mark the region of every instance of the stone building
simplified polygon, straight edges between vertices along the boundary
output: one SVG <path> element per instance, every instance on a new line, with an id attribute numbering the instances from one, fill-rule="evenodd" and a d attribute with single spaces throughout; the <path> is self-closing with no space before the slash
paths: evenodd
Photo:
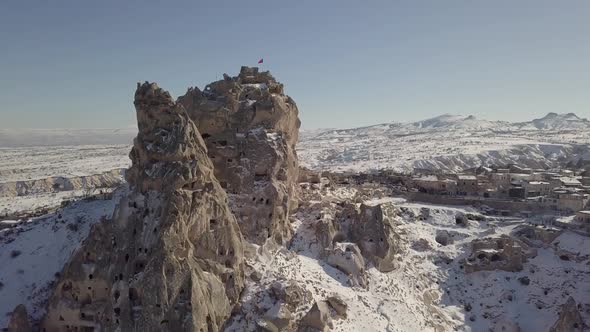
<path id="1" fill-rule="evenodd" d="M 476 176 L 472 175 L 457 175 L 457 193 L 463 195 L 477 195 L 478 191 L 478 182 Z"/>
<path id="2" fill-rule="evenodd" d="M 524 182 L 522 186 L 523 186 L 524 189 L 525 187 L 526 197 L 531 197 L 546 196 L 550 194 L 552 188 L 549 182 L 539 181 L 532 181 L 528 182 Z"/>
<path id="3" fill-rule="evenodd" d="M 587 210 L 577 211 L 575 218 L 575 221 L 582 223 L 590 224 L 590 211 Z"/>
<path id="4" fill-rule="evenodd" d="M 456 194 L 457 190 L 457 182 L 453 180 L 447 179 L 440 179 L 433 175 L 425 176 L 413 179 L 413 183 L 421 191 L 433 194 L 447 194 L 452 195 Z"/>

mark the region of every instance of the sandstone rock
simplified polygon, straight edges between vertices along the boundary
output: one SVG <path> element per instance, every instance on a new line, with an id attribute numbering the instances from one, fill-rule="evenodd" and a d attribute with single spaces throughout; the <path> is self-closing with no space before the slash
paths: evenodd
<path id="1" fill-rule="evenodd" d="M 308 331 L 314 329 L 321 331 L 326 331 L 333 327 L 333 325 L 328 304 L 326 301 L 319 301 L 314 304 L 311 308 L 301 320 L 299 325 L 301 331 Z"/>
<path id="2" fill-rule="evenodd" d="M 466 227 L 468 226 L 468 219 L 464 214 L 460 213 L 458 214 L 457 214 L 455 218 L 456 224 L 461 226 Z"/>
<path id="3" fill-rule="evenodd" d="M 536 254 L 535 250 L 530 250 L 527 245 L 511 238 L 511 237 L 503 234 L 500 238 L 489 238 L 477 239 L 472 242 L 472 251 L 465 263 L 465 271 L 468 273 L 484 270 L 501 270 L 514 272 L 522 270 L 524 261 Z"/>
<path id="4" fill-rule="evenodd" d="M 298 163 L 295 148 L 297 142 L 300 123 L 296 104 L 290 97 L 283 94 L 283 86 L 275 80 L 269 72 L 259 72 L 258 68 L 242 67 L 239 75 L 232 78 L 228 76 L 222 80 L 211 83 L 202 91 L 196 88 L 190 88 L 185 95 L 178 98 L 178 102 L 186 108 L 190 116 L 197 125 L 206 143 L 209 155 L 215 167 L 215 175 L 228 193 L 232 196 L 231 207 L 238 220 L 245 238 L 260 245 L 270 238 L 279 243 L 284 243 L 290 239 L 292 232 L 288 218 L 297 206 Z"/>
<path id="5" fill-rule="evenodd" d="M 346 240 L 346 236 L 337 228 L 339 224 L 334 222 L 334 220 L 330 218 L 322 218 L 315 223 L 314 228 L 317 240 L 326 255 L 326 250 L 328 250 L 337 242 L 341 242 Z"/>
<path id="6" fill-rule="evenodd" d="M 29 321 L 27 312 L 26 308 L 23 304 L 19 304 L 13 311 L 11 315 L 8 327 L 8 332 L 28 332 L 32 331 Z"/>
<path id="7" fill-rule="evenodd" d="M 356 244 L 343 242 L 344 243 L 336 243 L 332 249 L 328 250 L 326 260 L 327 263 L 348 275 L 350 284 L 353 286 L 359 286 L 364 288 L 368 287 L 368 281 L 365 270 L 365 262 L 361 253 L 361 251 Z"/>
<path id="8" fill-rule="evenodd" d="M 153 83 L 138 84 L 135 99 L 139 131 L 130 154 L 132 165 L 126 175 L 132 191 L 119 202 L 111 220 L 102 221 L 93 227 L 88 237 L 64 269 L 51 298 L 42 326 L 47 332 L 68 330 L 137 331 L 171 330 L 178 331 L 219 331 L 239 298 L 244 279 L 242 240 L 238 225 L 227 204 L 227 196 L 214 176 L 212 164 L 206 154 L 207 149 L 195 125 L 181 105 L 174 102 L 169 94 Z"/>
<path id="9" fill-rule="evenodd" d="M 350 228 L 350 237 L 353 242 L 357 243 L 361 250 L 364 257 L 372 261 L 377 269 L 382 272 L 388 272 L 395 269 L 395 256 L 399 251 L 399 237 L 394 230 L 393 217 L 393 207 L 388 204 L 381 204 L 372 206 L 361 204 L 359 218 L 354 220 Z"/>
<path id="10" fill-rule="evenodd" d="M 337 294 L 331 294 L 327 299 L 327 301 L 330 306 L 337 313 L 336 317 L 345 319 L 347 316 L 347 311 L 348 307 L 347 303 L 343 300 L 341 296 Z"/>
<path id="11" fill-rule="evenodd" d="M 585 331 L 588 327 L 584 322 L 578 310 L 577 305 L 575 301 L 572 297 L 569 297 L 565 304 L 562 305 L 560 311 L 558 319 L 552 327 L 551 326 L 550 332 L 578 332 Z"/>

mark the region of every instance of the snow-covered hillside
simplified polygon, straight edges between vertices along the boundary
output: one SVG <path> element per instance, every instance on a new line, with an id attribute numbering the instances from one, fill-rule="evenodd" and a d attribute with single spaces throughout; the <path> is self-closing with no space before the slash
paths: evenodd
<path id="1" fill-rule="evenodd" d="M 347 318 L 333 320 L 333 331 L 459 331 L 468 332 L 491 331 L 519 331 L 506 329 L 518 325 L 521 331 L 548 331 L 557 319 L 560 307 L 571 296 L 578 302 L 586 320 L 590 317 L 586 298 L 590 295 L 590 280 L 587 276 L 590 238 L 568 231 L 562 233 L 553 241 L 540 247 L 518 272 L 496 270 L 467 273 L 463 264 L 470 254 L 472 240 L 510 236 L 526 224 L 526 220 L 518 218 L 488 217 L 481 216 L 476 209 L 411 203 L 399 198 L 385 197 L 372 197 L 362 203 L 371 205 L 391 204 L 402 212 L 395 229 L 402 238 L 398 244 L 403 249 L 398 259 L 399 267 L 385 274 L 372 267 L 368 270 L 369 288 L 348 285 L 349 276 L 325 262 L 319 249 L 320 235 L 315 230 L 321 219 L 330 218 L 339 202 L 358 198 L 355 188 L 330 189 L 319 199 L 303 203 L 294 221 L 296 232 L 289 250 L 281 249 L 269 255 L 255 255 L 246 262 L 260 273 L 260 281 L 249 280 L 244 295 L 247 315 L 234 317 L 227 331 L 254 331 L 258 318 L 272 312 L 276 304 L 268 293 L 277 283 L 296 283 L 311 293 L 314 301 L 320 301 L 335 293 L 348 305 Z M 466 226 L 456 224 L 457 215 L 479 215 L 481 220 L 470 220 Z M 447 232 L 452 238 L 447 245 L 436 240 L 438 232 Z M 566 254 L 576 258 L 570 260 L 560 257 Z M 299 318 L 304 310 L 293 314 Z"/>
<path id="2" fill-rule="evenodd" d="M 351 129 L 316 131 L 312 134 L 303 135 L 298 146 L 298 153 L 302 165 L 313 169 L 343 171 L 366 171 L 380 169 L 389 169 L 406 172 L 416 169 L 427 169 L 454 172 L 483 165 L 503 165 L 512 163 L 534 168 L 551 167 L 560 163 L 589 157 L 590 122 L 571 114 L 560 115 L 550 114 L 543 118 L 524 123 L 515 123 L 481 120 L 471 116 L 444 115 L 427 120 L 407 124 L 393 123 Z"/>
<path id="3" fill-rule="evenodd" d="M 125 192 L 123 187 L 112 199 L 104 200 L 84 200 L 76 202 L 54 213 L 19 222 L 6 220 L 0 222 L 0 290 L 0 328 L 4 328 L 8 325 L 9 314 L 17 304 L 25 304 L 32 319 L 39 319 L 45 311 L 46 302 L 53 290 L 54 283 L 66 262 L 87 236 L 91 226 L 102 218 L 110 218 L 118 201 Z"/>
<path id="4" fill-rule="evenodd" d="M 527 122 L 520 124 L 522 129 L 528 129 L 535 128 L 541 130 L 586 130 L 590 129 L 590 121 L 579 117 L 573 113 L 564 114 L 550 113 L 544 117 L 540 119 L 536 119 L 530 122 Z"/>

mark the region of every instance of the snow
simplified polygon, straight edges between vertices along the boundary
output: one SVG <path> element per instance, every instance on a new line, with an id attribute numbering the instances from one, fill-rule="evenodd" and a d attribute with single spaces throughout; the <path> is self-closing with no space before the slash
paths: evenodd
<path id="1" fill-rule="evenodd" d="M 315 130 L 302 134 L 297 149 L 301 165 L 315 170 L 348 171 L 356 172 L 383 169 L 389 169 L 401 172 L 409 172 L 415 169 L 426 169 L 453 172 L 460 172 L 465 169 L 481 166 L 515 164 L 525 167 L 536 168 L 544 168 L 553 167 L 561 162 L 582 158 L 590 159 L 590 124 L 585 120 L 579 120 L 585 125 L 574 130 L 561 126 L 539 129 L 525 130 L 522 123 L 493 122 L 470 117 L 446 115 L 432 119 L 408 124 L 395 123 L 348 129 Z"/>
<path id="2" fill-rule="evenodd" d="M 490 331 L 499 323 L 505 321 L 518 323 L 522 331 L 547 331 L 557 318 L 558 309 L 570 295 L 579 303 L 584 304 L 590 294 L 589 256 L 578 262 L 561 260 L 553 247 L 538 250 L 537 256 L 529 260 L 521 272 L 483 271 L 467 274 L 462 270 L 462 260 L 470 254 L 470 244 L 474 239 L 511 233 L 515 228 L 525 223 L 526 219 L 495 217 L 488 217 L 483 221 L 470 221 L 468 227 L 456 225 L 457 215 L 478 214 L 474 207 L 452 207 L 408 202 L 397 197 L 369 198 L 364 204 L 392 204 L 403 211 L 395 230 L 401 234 L 403 253 L 399 259 L 400 266 L 392 272 L 383 273 L 369 267 L 369 289 L 347 286 L 347 276 L 323 262 L 314 232 L 317 210 L 299 210 L 294 221 L 295 235 L 289 250 L 282 249 L 275 252 L 271 258 L 259 257 L 247 260 L 247 264 L 264 273 L 260 282 L 248 280 L 245 292 L 247 316 L 235 319 L 229 326 L 229 331 L 251 330 L 258 315 L 252 303 L 260 303 L 270 309 L 273 303 L 261 294 L 276 280 L 295 280 L 311 292 L 315 300 L 321 300 L 333 293 L 339 294 L 348 305 L 348 319 L 334 321 L 334 331 L 433 331 Z M 568 244 L 559 245 L 560 249 L 590 248 L 590 239 L 566 230 L 558 239 Z M 355 193 L 354 188 L 336 188 L 325 193 L 324 198 L 350 199 Z M 438 230 L 447 230 L 455 241 L 447 246 L 440 246 L 434 239 Z M 429 210 L 429 218 L 422 220 L 416 217 L 425 209 Z M 525 275 L 531 280 L 529 285 L 523 285 L 518 279 Z M 325 207 L 325 203 L 318 201 L 310 204 Z M 588 313 L 582 313 L 586 320 L 590 318 Z M 424 248 L 425 241 L 431 249 Z M 302 312 L 294 314 L 300 318 Z"/>
<path id="3" fill-rule="evenodd" d="M 53 284 L 56 279 L 56 273 L 59 273 L 72 254 L 86 237 L 92 225 L 104 217 L 110 218 L 117 202 L 125 190 L 120 190 L 112 200 L 85 200 L 76 202 L 54 213 L 31 219 L 14 225 L 14 227 L 0 230 L 0 281 L 3 285 L 0 289 L 0 328 L 7 326 L 10 312 L 19 304 L 25 304 L 29 315 L 34 319 L 40 319 L 44 311 L 45 304 L 51 293 Z"/>
<path id="4" fill-rule="evenodd" d="M 590 256 L 590 238 L 581 236 L 575 233 L 570 232 L 566 232 L 557 237 L 552 243 L 561 249 L 562 249 L 575 254 L 579 254 L 581 256 Z"/>
<path id="5" fill-rule="evenodd" d="M 0 147 L 24 147 L 47 146 L 69 146 L 92 145 L 130 145 L 137 134 L 138 130 L 135 124 L 126 128 L 106 129 L 73 129 L 69 128 L 53 129 L 22 129 L 0 128 Z"/>
<path id="6" fill-rule="evenodd" d="M 49 146 L 6 148 L 0 148 L 0 183 L 24 180 L 42 179 L 54 176 L 72 177 L 98 174 L 118 168 L 127 168 L 130 164 L 129 153 L 130 145 L 81 145 L 79 146 Z"/>
<path id="7" fill-rule="evenodd" d="M 317 216 L 311 206 L 330 207 L 329 201 L 357 201 L 360 189 L 352 186 L 336 186 L 328 189 L 293 216 L 294 238 L 290 246 L 247 259 L 247 265 L 263 273 L 259 283 L 247 278 L 242 305 L 247 313 L 231 322 L 228 331 L 252 330 L 259 313 L 254 308 L 258 305 L 270 310 L 274 305 L 265 294 L 271 284 L 279 280 L 297 280 L 319 301 L 332 293 L 340 294 L 348 306 L 348 318 L 334 321 L 334 331 L 490 331 L 499 320 L 518 322 L 522 331 L 547 331 L 556 319 L 559 308 L 570 295 L 583 306 L 582 315 L 588 321 L 590 314 L 590 283 L 590 238 L 566 230 L 548 246 L 537 250 L 537 256 L 529 260 L 521 272 L 483 271 L 465 274 L 460 261 L 469 255 L 471 241 L 478 238 L 508 234 L 529 220 L 517 218 L 488 217 L 481 221 L 470 220 L 467 228 L 456 224 L 457 215 L 479 214 L 474 207 L 452 207 L 411 202 L 399 197 L 364 197 L 365 205 L 392 204 L 401 211 L 396 227 L 401 236 L 399 268 L 385 274 L 373 268 L 367 269 L 370 288 L 351 287 L 347 283 L 348 277 L 322 260 L 313 228 Z M 458 172 L 478 165 L 515 163 L 532 168 L 541 168 L 577 158 L 589 158 L 590 131 L 586 121 L 570 115 L 550 115 L 542 119 L 516 124 L 481 120 L 471 117 L 446 115 L 432 119 L 408 124 L 391 123 L 352 129 L 302 131 L 298 152 L 301 165 L 315 169 L 365 171 L 384 168 L 405 171 L 421 168 Z M 24 303 L 34 319 L 40 318 L 58 272 L 87 235 L 91 226 L 103 217 L 110 217 L 122 191 L 111 200 L 78 201 L 52 213 L 26 220 L 5 220 L 0 223 L 0 328 L 7 326 L 9 312 L 19 303 Z M 129 141 L 89 145 L 75 145 L 75 140 L 92 143 L 91 134 L 68 131 L 64 133 L 44 132 L 18 142 L 27 132 L 0 131 L 0 183 L 57 176 L 91 175 L 129 166 Z M 11 213 L 58 208 L 62 201 L 84 195 L 81 190 L 0 199 L 0 212 Z M 436 233 L 443 230 L 449 232 L 454 241 L 443 247 L 435 241 Z M 271 140 L 279 139 L 279 135 L 257 128 L 249 133 Z M 558 252 L 570 252 L 577 258 L 567 261 L 560 259 Z M 52 134 L 60 146 L 23 146 L 30 145 L 47 145 Z M 417 217 L 424 210 L 429 210 L 429 217 L 423 220 Z M 531 280 L 529 285 L 523 285 L 518 279 L 525 276 Z M 573 222 L 574 216 L 563 216 L 558 221 Z M 295 317 L 304 315 L 304 308 Z"/>

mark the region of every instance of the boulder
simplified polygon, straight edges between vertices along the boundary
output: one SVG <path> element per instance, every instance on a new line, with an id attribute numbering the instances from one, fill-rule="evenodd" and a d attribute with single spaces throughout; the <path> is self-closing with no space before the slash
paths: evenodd
<path id="1" fill-rule="evenodd" d="M 154 83 L 139 84 L 134 97 L 139 131 L 130 154 L 132 165 L 125 175 L 130 186 L 129 192 L 118 204 L 111 220 L 104 220 L 94 225 L 88 237 L 66 265 L 48 304 L 47 312 L 42 322 L 42 328 L 48 332 L 65 330 L 140 331 L 172 330 L 177 331 L 220 331 L 229 316 L 244 286 L 243 248 L 239 226 L 228 205 L 228 197 L 214 175 L 213 165 L 207 155 L 207 149 L 196 126 L 181 104 L 175 103 L 169 94 Z"/>
<path id="2" fill-rule="evenodd" d="M 292 237 L 292 232 L 288 217 L 297 206 L 298 163 L 295 148 L 298 138 L 298 131 L 300 124 L 297 107 L 293 99 L 283 93 L 283 86 L 268 72 L 259 72 L 258 68 L 242 67 L 239 75 L 235 77 L 227 76 L 222 80 L 211 83 L 202 91 L 197 88 L 190 88 L 185 95 L 178 98 L 178 103 L 184 106 L 201 133 L 214 166 L 215 174 L 222 186 L 231 197 L 231 208 L 237 218 L 245 238 L 251 242 L 261 245 L 270 238 L 280 244 L 285 243 Z"/>
<path id="3" fill-rule="evenodd" d="M 327 301 L 330 306 L 336 313 L 336 317 L 345 319 L 347 316 L 347 311 L 348 307 L 347 303 L 343 300 L 341 296 L 337 294 L 331 294 L 327 299 Z"/>
<path id="4" fill-rule="evenodd" d="M 333 327 L 333 323 L 331 318 L 329 304 L 325 301 L 319 301 L 314 304 L 300 321 L 299 323 L 300 331 L 311 331 L 316 330 L 323 331 L 327 331 Z"/>
<path id="5" fill-rule="evenodd" d="M 436 232 L 435 241 L 443 246 L 453 243 L 453 239 L 448 231 L 444 230 L 439 230 Z"/>

